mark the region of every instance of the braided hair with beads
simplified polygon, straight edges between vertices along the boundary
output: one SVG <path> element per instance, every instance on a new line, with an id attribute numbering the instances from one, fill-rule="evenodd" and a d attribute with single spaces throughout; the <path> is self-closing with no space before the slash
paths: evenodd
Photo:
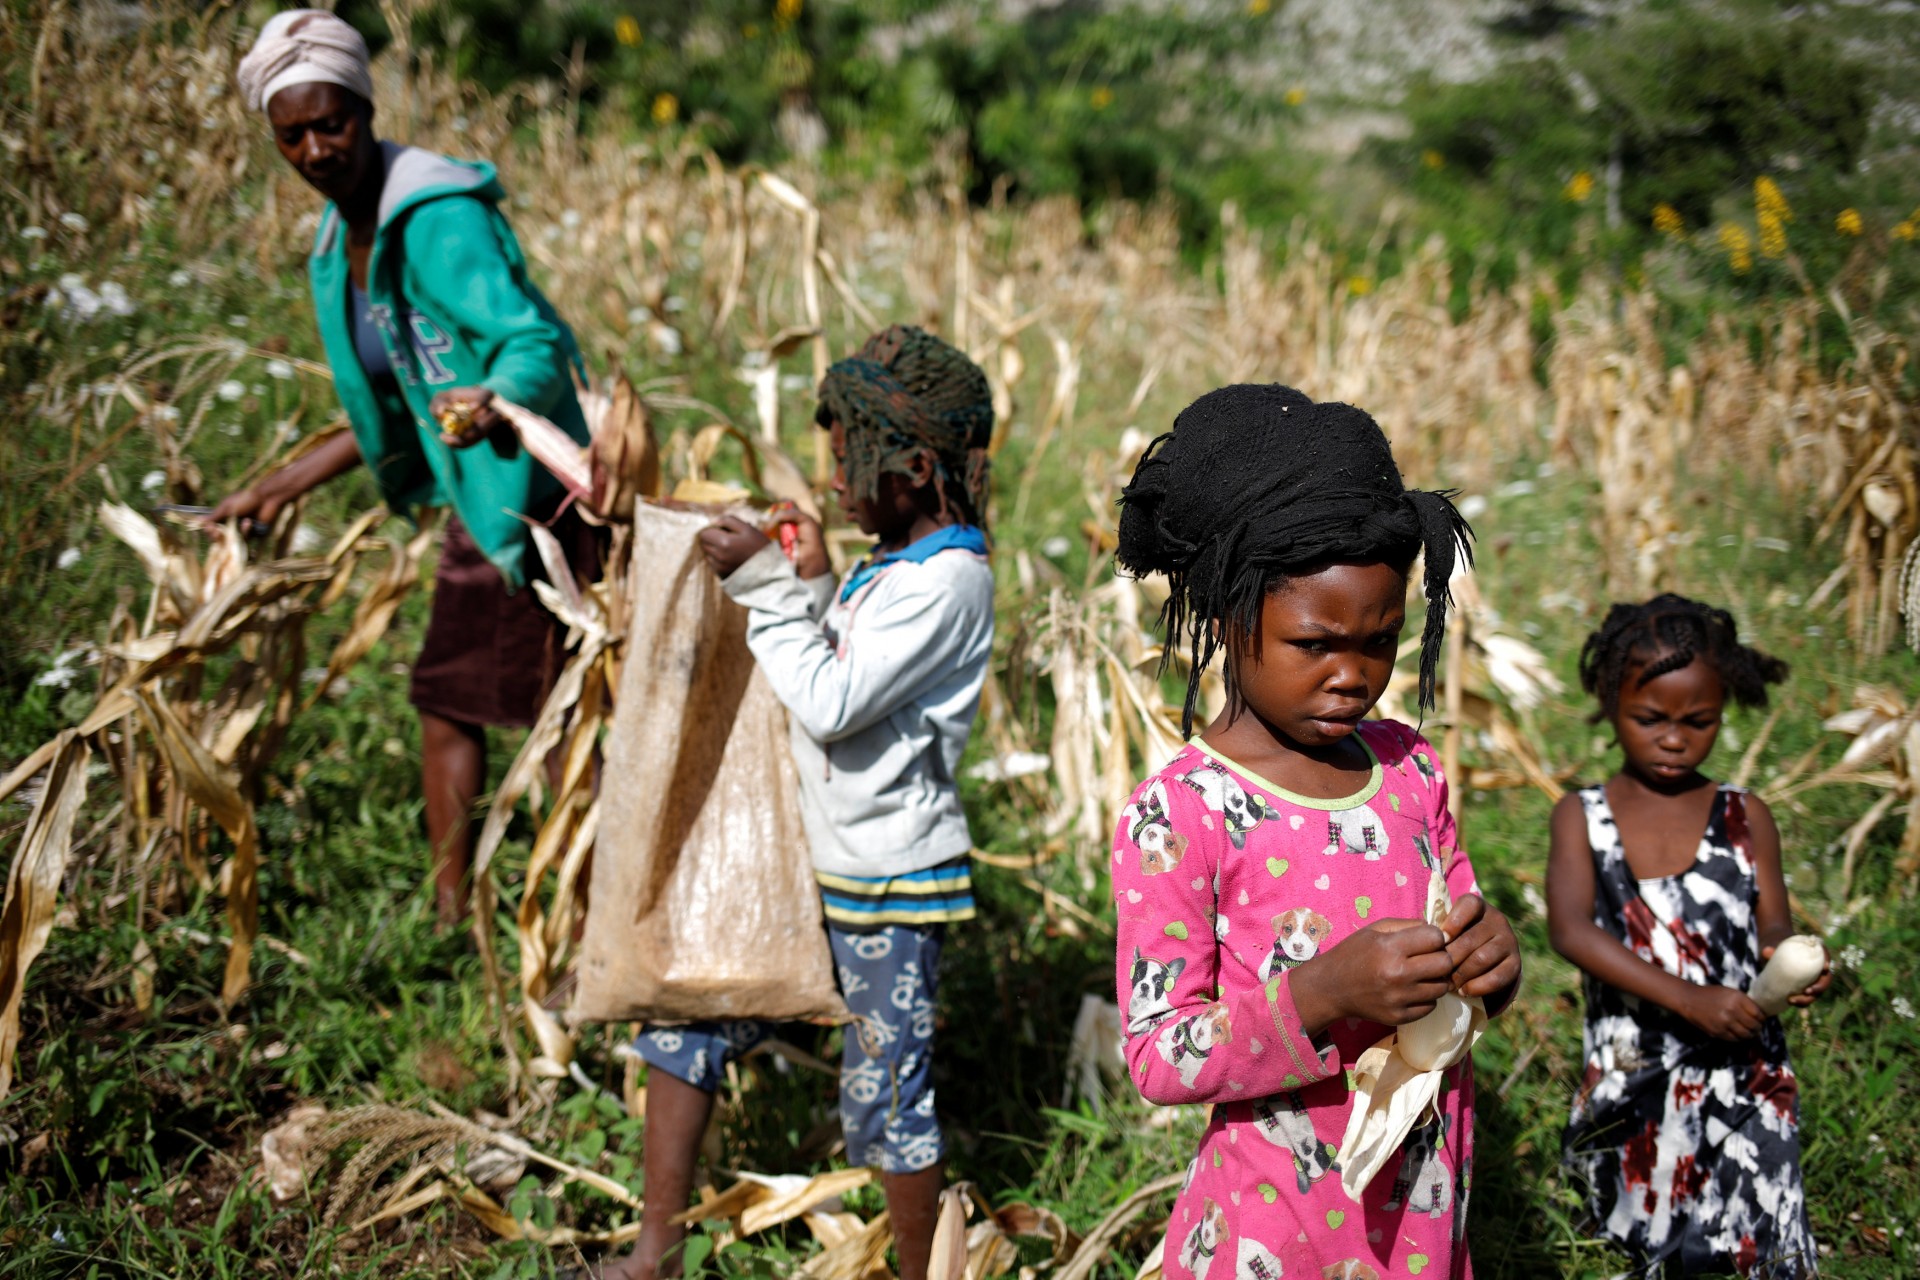
<path id="1" fill-rule="evenodd" d="M 1789 673 L 1787 663 L 1740 642 L 1735 621 L 1729 612 L 1676 594 L 1663 594 L 1641 604 L 1613 604 L 1599 628 L 1585 641 L 1579 661 L 1580 684 L 1601 703 L 1591 718 L 1596 724 L 1614 716 L 1630 676 L 1633 689 L 1700 659 L 1714 667 L 1728 695 L 1743 706 L 1762 707 L 1768 703 L 1767 685 L 1783 681 Z"/>
<path id="2" fill-rule="evenodd" d="M 839 420 L 845 434 L 847 483 L 854 494 L 871 500 L 877 496 L 880 475 L 887 472 L 911 476 L 913 460 L 924 453 L 931 463 L 941 513 L 984 529 L 989 487 L 988 451 L 994 419 L 990 386 L 982 370 L 960 350 L 916 327 L 895 325 L 872 335 L 855 355 L 832 365 L 821 383 L 816 421 L 824 428 Z"/>
<path id="3" fill-rule="evenodd" d="M 1230 659 L 1255 632 L 1263 599 L 1285 580 L 1342 561 L 1380 561 L 1406 572 L 1423 552 L 1426 607 L 1419 668 L 1419 706 L 1432 707 L 1450 597 L 1449 582 L 1461 554 L 1471 563 L 1471 529 L 1446 493 L 1406 489 L 1382 429 L 1368 413 L 1347 403 L 1318 403 L 1289 386 L 1242 384 L 1211 391 L 1180 412 L 1171 431 L 1150 443 L 1123 492 L 1117 561 L 1135 576 L 1164 573 L 1171 589 L 1161 615 L 1168 639 L 1162 670 L 1177 646 L 1187 649 L 1189 677 L 1182 719 L 1183 736 L 1191 736 L 1202 674 L 1224 644 Z"/>

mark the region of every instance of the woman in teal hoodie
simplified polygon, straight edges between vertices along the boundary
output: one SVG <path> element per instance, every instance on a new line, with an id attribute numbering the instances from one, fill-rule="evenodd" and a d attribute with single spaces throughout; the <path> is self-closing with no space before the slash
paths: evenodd
<path id="1" fill-rule="evenodd" d="M 350 25 L 322 10 L 292 10 L 270 19 L 238 73 L 251 106 L 266 113 L 282 156 L 326 200 L 310 262 L 310 282 L 320 333 L 338 394 L 352 428 L 216 506 L 212 518 L 271 522 L 288 501 L 365 461 L 393 511 L 451 506 L 427 633 L 409 696 L 421 716 L 423 782 L 441 920 L 449 925 L 465 915 L 473 806 L 485 782 L 485 725 L 532 725 L 559 666 L 563 629 L 526 586 L 539 572 L 526 520 L 553 521 L 564 494 L 560 483 L 525 451 L 492 405 L 496 396 L 542 413 L 583 444 L 590 438 L 573 389 L 580 358 L 571 333 L 530 279 L 515 236 L 497 207 L 504 194 L 490 165 L 460 162 L 376 138 L 365 42 Z M 593 570 L 593 539 L 570 511 L 552 524 L 579 569 Z"/>

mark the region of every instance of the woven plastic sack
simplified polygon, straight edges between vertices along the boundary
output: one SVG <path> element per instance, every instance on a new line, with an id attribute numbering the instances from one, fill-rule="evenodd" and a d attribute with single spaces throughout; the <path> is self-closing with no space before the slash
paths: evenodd
<path id="1" fill-rule="evenodd" d="M 572 1017 L 577 1021 L 743 1019 L 845 1021 L 849 1016 L 838 992 L 799 804 L 797 775 L 787 744 L 787 717 L 745 644 L 746 611 L 728 599 L 698 549 L 697 536 L 711 516 L 641 504 L 636 507 L 628 598 L 633 605 L 602 778 L 600 823 Z"/>

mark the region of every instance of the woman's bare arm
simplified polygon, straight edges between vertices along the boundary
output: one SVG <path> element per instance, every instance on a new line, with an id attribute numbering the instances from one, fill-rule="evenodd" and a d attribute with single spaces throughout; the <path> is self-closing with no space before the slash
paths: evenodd
<path id="1" fill-rule="evenodd" d="M 356 440 L 351 430 L 341 430 L 288 465 L 263 477 L 253 485 L 229 496 L 220 503 L 206 519 L 216 523 L 232 519 L 251 519 L 261 524 L 271 524 L 283 507 L 312 489 L 357 466 L 362 459 Z"/>

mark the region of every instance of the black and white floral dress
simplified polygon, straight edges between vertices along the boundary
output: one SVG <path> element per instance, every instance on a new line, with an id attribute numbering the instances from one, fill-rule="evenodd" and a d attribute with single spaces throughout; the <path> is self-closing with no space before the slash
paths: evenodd
<path id="1" fill-rule="evenodd" d="M 1817 1266 L 1800 1171 L 1797 1086 L 1780 1021 L 1769 1017 L 1757 1039 L 1733 1043 L 1712 1038 L 1678 1016 L 1589 976 L 1585 978 L 1584 1076 L 1564 1139 L 1565 1160 L 1587 1187 L 1591 1227 L 1633 1256 L 1649 1275 L 1671 1266 L 1683 1274 L 1730 1271 L 1770 1280 L 1814 1275 Z M 1596 876 L 1594 921 L 1642 959 L 1690 982 L 1747 990 L 1759 970 L 1756 918 L 1757 889 L 1744 789 L 1720 786 L 1693 866 L 1678 875 L 1642 880 L 1631 872 L 1603 786 L 1580 791 Z"/>

